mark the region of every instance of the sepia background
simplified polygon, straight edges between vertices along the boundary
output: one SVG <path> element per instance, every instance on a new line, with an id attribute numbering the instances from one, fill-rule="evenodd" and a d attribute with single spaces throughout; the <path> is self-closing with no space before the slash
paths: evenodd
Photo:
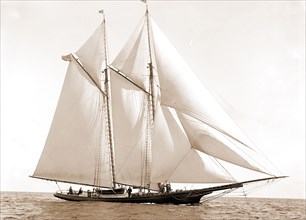
<path id="1" fill-rule="evenodd" d="M 192 69 L 246 134 L 283 174 L 290 177 L 274 184 L 264 187 L 249 196 L 256 196 L 290 198 L 305 198 L 305 1 L 149 1 L 150 12 L 158 25 Z M 104 9 L 107 21 L 107 35 L 109 46 L 109 56 L 111 60 L 121 48 L 145 12 L 145 5 L 139 1 L 50 1 L 46 2 L 32 1 L 1 1 L 1 191 L 56 191 L 55 183 L 30 178 L 40 157 L 51 123 L 63 82 L 68 64 L 61 60 L 61 56 L 77 50 L 95 30 L 102 20 L 99 10 Z"/>

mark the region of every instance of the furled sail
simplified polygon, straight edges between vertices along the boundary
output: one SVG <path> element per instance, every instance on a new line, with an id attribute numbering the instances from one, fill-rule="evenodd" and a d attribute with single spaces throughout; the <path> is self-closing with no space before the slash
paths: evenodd
<path id="1" fill-rule="evenodd" d="M 33 176 L 35 177 L 59 181 L 84 184 L 91 185 L 98 184 L 102 186 L 111 186 L 109 154 L 108 149 L 102 146 L 107 146 L 107 142 L 105 134 L 105 120 L 104 115 L 105 109 L 105 100 L 104 95 L 101 89 L 101 76 L 102 61 L 104 56 L 103 51 L 104 46 L 101 39 L 103 22 L 91 37 L 77 52 L 78 58 L 74 55 L 70 55 L 70 61 L 69 65 L 59 100 L 46 143 L 40 159 Z"/>

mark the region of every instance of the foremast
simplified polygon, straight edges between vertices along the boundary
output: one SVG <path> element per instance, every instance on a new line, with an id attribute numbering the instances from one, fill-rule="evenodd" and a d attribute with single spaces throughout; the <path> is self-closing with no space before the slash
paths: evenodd
<path id="1" fill-rule="evenodd" d="M 106 33 L 105 24 L 106 24 L 104 11 L 100 9 L 99 13 L 101 13 L 103 17 L 103 23 L 104 23 L 103 27 L 103 31 L 104 51 L 104 55 L 105 53 L 104 59 L 105 65 L 105 69 L 103 70 L 105 79 L 104 82 L 106 105 L 106 132 L 108 143 L 109 150 L 110 154 L 110 168 L 111 178 L 112 188 L 116 188 L 115 167 L 114 141 L 113 140 L 112 118 L 111 103 L 110 80 L 108 62 L 108 54 L 107 50 Z"/>

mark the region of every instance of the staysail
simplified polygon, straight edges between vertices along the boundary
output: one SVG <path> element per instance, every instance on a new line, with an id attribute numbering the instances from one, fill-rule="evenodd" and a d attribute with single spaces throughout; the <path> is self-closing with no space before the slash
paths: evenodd
<path id="1" fill-rule="evenodd" d="M 218 183 L 231 182 L 232 180 L 219 171 L 208 157 L 194 148 L 189 141 L 187 136 L 182 126 L 174 109 L 164 106 L 159 106 L 156 113 L 155 122 L 152 136 L 153 136 L 152 145 L 152 154 L 153 159 L 152 166 L 152 182 L 155 183 L 164 182 L 187 183 Z"/>

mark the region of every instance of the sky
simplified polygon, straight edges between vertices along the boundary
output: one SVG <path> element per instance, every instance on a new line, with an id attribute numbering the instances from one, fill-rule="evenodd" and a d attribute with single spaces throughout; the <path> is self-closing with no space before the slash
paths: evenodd
<path id="1" fill-rule="evenodd" d="M 294 198 L 305 198 L 305 1 L 149 1 L 149 11 L 158 25 L 206 87 L 208 88 L 244 132 L 281 172 L 289 177 L 271 185 L 264 187 L 249 196 L 257 197 Z M 61 60 L 61 56 L 77 51 L 95 30 L 102 20 L 99 10 L 103 9 L 106 15 L 108 44 L 110 61 L 114 58 L 145 13 L 145 4 L 139 1 L 1 1 L 1 186 L 1 191 L 35 191 L 54 192 L 58 187 L 52 182 L 29 178 L 33 174 L 46 140 L 66 72 L 67 63 Z"/>

